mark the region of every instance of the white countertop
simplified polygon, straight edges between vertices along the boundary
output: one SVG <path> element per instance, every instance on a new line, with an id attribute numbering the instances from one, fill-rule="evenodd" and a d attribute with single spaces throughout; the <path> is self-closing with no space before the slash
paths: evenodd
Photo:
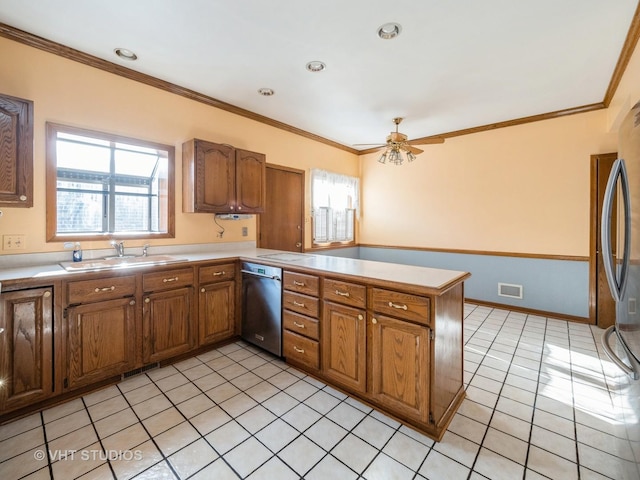
<path id="1" fill-rule="evenodd" d="M 440 290 L 448 285 L 466 279 L 470 274 L 465 272 L 391 263 L 312 254 L 304 254 L 254 248 L 241 245 L 237 248 L 208 249 L 195 252 L 179 253 L 172 253 L 171 256 L 187 261 L 198 261 L 232 259 L 240 258 L 247 261 L 272 264 L 282 267 L 301 268 L 315 270 L 321 273 L 336 273 L 370 279 Z M 66 271 L 59 263 L 33 265 L 14 265 L 0 270 L 0 281 L 21 280 L 33 278 L 38 280 L 60 276 L 69 276 L 93 271 L 89 270 L 73 272 Z M 118 267 L 104 271 L 136 270 L 150 265 Z M 169 266 L 175 266 L 181 263 L 172 262 Z"/>

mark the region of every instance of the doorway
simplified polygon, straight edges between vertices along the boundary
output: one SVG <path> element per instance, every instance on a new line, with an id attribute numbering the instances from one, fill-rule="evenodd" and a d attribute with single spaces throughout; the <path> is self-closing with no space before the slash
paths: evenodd
<path id="1" fill-rule="evenodd" d="M 264 212 L 258 216 L 257 227 L 257 247 L 297 252 L 302 252 L 304 247 L 304 196 L 305 174 L 303 170 L 268 164 L 266 168 L 266 202 Z"/>
<path id="2" fill-rule="evenodd" d="M 591 155 L 591 202 L 590 249 L 589 264 L 590 276 L 589 309 L 590 323 L 602 328 L 606 328 L 615 323 L 615 302 L 610 291 L 604 268 L 601 244 L 601 228 L 602 206 L 605 189 L 612 166 L 617 157 L 617 153 Z M 616 207 L 614 198 L 614 205 L 612 211 L 612 222 L 615 226 Z M 612 248 L 616 248 L 615 228 L 612 232 Z"/>

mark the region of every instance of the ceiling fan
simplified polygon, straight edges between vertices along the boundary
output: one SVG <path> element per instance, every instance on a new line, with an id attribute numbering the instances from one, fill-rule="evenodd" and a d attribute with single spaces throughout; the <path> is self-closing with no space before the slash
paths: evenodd
<path id="1" fill-rule="evenodd" d="M 423 150 L 412 146 L 411 143 L 429 144 L 444 143 L 444 138 L 433 138 L 417 140 L 408 140 L 408 136 L 398 131 L 398 126 L 402 121 L 403 117 L 395 117 L 392 122 L 396 125 L 396 130 L 386 137 L 386 144 L 356 144 L 353 146 L 365 146 L 369 145 L 380 146 L 374 151 L 384 150 L 378 161 L 381 163 L 391 163 L 396 165 L 400 165 L 404 162 L 405 158 L 410 162 L 414 160 L 418 154 L 423 153 Z"/>

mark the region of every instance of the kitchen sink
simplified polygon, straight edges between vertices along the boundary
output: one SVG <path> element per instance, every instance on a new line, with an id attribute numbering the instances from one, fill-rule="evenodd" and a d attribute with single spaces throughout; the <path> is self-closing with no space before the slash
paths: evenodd
<path id="1" fill-rule="evenodd" d="M 169 255 L 130 256 L 126 256 L 120 257 L 106 257 L 102 259 L 94 259 L 78 262 L 61 262 L 60 264 L 66 271 L 81 271 L 107 269 L 126 268 L 141 266 L 158 265 L 166 264 L 184 261 L 183 258 L 176 257 Z"/>

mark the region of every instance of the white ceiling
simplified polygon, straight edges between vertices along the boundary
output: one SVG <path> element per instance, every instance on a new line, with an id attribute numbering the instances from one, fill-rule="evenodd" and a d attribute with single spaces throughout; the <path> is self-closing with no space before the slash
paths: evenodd
<path id="1" fill-rule="evenodd" d="M 393 128 L 392 117 L 406 117 L 400 129 L 412 139 L 602 102 L 639 1 L 635 0 L 269 0 L 1 0 L 0 22 L 124 66 L 156 77 L 348 146 L 382 141 Z M 377 28 L 390 21 L 402 24 L 402 34 L 394 40 L 378 39 Z M 112 51 L 117 47 L 129 48 L 140 57 L 135 63 L 119 59 Z M 321 74 L 305 71 L 307 61 L 321 60 L 328 66 Z M 273 97 L 260 96 L 256 91 L 264 86 L 276 90 Z"/>

